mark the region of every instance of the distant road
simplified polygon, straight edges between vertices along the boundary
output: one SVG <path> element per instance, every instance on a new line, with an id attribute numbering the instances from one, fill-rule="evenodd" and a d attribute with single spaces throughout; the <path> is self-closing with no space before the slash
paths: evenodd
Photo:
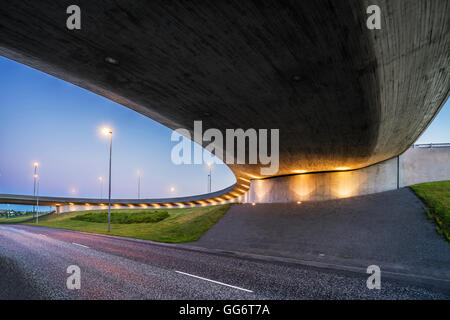
<path id="1" fill-rule="evenodd" d="M 369 290 L 366 286 L 367 275 L 362 273 L 235 257 L 156 245 L 148 242 L 113 238 L 70 231 L 30 226 L 8 225 L 0 225 L 0 299 L 450 299 L 450 290 L 444 286 L 431 287 L 416 282 L 382 278 L 382 290 Z M 81 290 L 69 290 L 66 286 L 67 275 L 66 270 L 69 265 L 78 265 L 81 270 Z"/>

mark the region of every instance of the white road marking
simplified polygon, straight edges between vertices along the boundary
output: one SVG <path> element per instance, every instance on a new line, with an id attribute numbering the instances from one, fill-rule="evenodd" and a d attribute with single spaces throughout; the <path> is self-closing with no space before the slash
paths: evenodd
<path id="1" fill-rule="evenodd" d="M 39 234 L 40 236 L 47 237 L 47 236 L 43 234 Z"/>
<path id="2" fill-rule="evenodd" d="M 246 289 L 239 287 L 231 285 L 217 281 L 194 275 L 187 273 L 175 270 L 175 272 L 185 275 L 189 276 L 203 280 L 226 286 L 234 288 L 240 290 L 252 293 L 254 292 L 251 290 Z"/>
<path id="3" fill-rule="evenodd" d="M 84 245 L 73 242 L 72 243 L 72 244 L 86 248 L 90 248 L 89 247 Z"/>

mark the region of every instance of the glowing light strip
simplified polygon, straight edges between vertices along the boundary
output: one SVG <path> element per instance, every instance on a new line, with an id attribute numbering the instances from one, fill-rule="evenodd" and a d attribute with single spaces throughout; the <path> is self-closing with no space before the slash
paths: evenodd
<path id="1" fill-rule="evenodd" d="M 250 174 L 245 173 L 247 174 L 246 175 L 253 179 L 261 179 L 261 177 Z"/>

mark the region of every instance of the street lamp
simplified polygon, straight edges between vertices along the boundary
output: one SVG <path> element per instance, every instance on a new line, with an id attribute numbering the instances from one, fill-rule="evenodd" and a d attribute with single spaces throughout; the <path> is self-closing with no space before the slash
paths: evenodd
<path id="1" fill-rule="evenodd" d="M 213 166 L 212 162 L 209 162 L 207 165 L 209 169 L 208 180 L 208 193 L 211 193 L 212 191 L 211 185 L 212 179 L 212 164 Z"/>
<path id="2" fill-rule="evenodd" d="M 35 178 L 36 181 L 37 179 L 37 183 L 36 198 L 36 224 L 38 224 L 39 208 L 39 177 L 36 173 Z"/>
<path id="3" fill-rule="evenodd" d="M 140 187 L 141 175 L 141 171 L 139 170 L 137 171 L 138 179 L 138 199 L 140 199 Z"/>
<path id="4" fill-rule="evenodd" d="M 110 144 L 109 163 L 109 184 L 108 203 L 108 232 L 110 232 L 110 226 L 111 206 L 111 170 L 112 150 L 112 130 L 109 129 L 104 127 L 103 132 L 106 136 L 109 135 L 110 139 Z"/>
<path id="5" fill-rule="evenodd" d="M 33 197 L 36 197 L 36 180 L 38 176 L 37 175 L 37 169 L 39 165 L 38 162 L 34 162 L 34 184 L 33 193 Z M 33 206 L 33 219 L 35 215 L 35 210 L 36 210 L 35 206 Z"/>

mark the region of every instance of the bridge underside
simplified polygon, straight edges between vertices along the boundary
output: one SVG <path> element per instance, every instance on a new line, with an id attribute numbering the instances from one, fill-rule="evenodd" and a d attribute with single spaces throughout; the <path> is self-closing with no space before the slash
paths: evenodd
<path id="1" fill-rule="evenodd" d="M 448 56 L 450 39 L 448 18 L 450 2 L 446 0 L 370 1 L 294 1 L 290 2 L 204 1 L 175 2 L 163 1 L 133 1 L 124 6 L 117 2 L 78 1 L 82 16 L 81 30 L 69 31 L 66 27 L 66 8 L 72 3 L 68 1 L 25 1 L 6 1 L 0 8 L 0 54 L 95 92 L 149 117 L 173 129 L 184 128 L 192 130 L 194 120 L 202 120 L 204 128 L 216 128 L 224 132 L 226 128 L 280 128 L 280 169 L 277 175 L 362 168 L 394 157 L 406 150 L 427 127 L 448 97 L 450 84 Z M 249 189 L 250 179 L 261 178 L 260 165 L 229 165 L 237 178 L 237 186 L 227 194 L 233 196 L 244 194 Z M 382 30 L 369 30 L 366 26 L 366 7 L 375 4 L 381 8 Z M 108 56 L 116 59 L 118 63 L 112 64 L 105 61 Z"/>

